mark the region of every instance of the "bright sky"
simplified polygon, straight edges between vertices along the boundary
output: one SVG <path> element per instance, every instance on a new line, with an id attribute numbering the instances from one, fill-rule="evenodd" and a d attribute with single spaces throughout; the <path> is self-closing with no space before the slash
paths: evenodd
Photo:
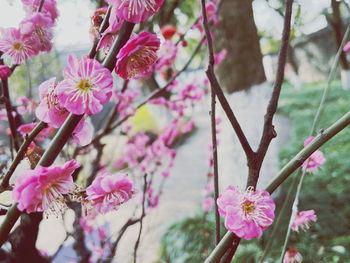
<path id="1" fill-rule="evenodd" d="M 89 0 L 58 0 L 58 7 L 60 14 L 55 30 L 55 41 L 56 48 L 60 50 L 64 48 L 78 46 L 88 49 L 90 45 L 89 34 L 90 17 L 94 10 L 94 6 Z M 303 33 L 310 33 L 322 28 L 327 24 L 324 17 L 319 15 L 322 10 L 330 6 L 330 0 L 299 0 L 302 6 L 302 16 L 307 25 L 303 29 Z M 266 30 L 273 33 L 274 36 L 279 37 L 281 33 L 282 25 L 282 21 L 278 15 L 266 5 L 265 0 L 255 0 L 254 4 L 255 20 L 257 25 L 260 30 Z M 24 14 L 20 0 L 1 0 L 0 17 L 0 27 L 17 27 L 19 23 L 23 18 Z"/>

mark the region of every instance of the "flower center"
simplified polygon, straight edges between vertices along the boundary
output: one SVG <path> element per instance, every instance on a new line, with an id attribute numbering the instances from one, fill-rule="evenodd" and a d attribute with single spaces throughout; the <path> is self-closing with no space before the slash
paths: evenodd
<path id="1" fill-rule="evenodd" d="M 14 50 L 18 51 L 22 51 L 24 47 L 22 43 L 20 42 L 15 42 L 13 45 Z"/>
<path id="2" fill-rule="evenodd" d="M 35 33 L 40 37 L 41 37 L 45 36 L 45 32 L 43 28 L 38 26 L 36 26 L 35 29 Z"/>
<path id="3" fill-rule="evenodd" d="M 93 86 L 91 84 L 88 80 L 84 79 L 82 80 L 80 80 L 77 86 L 77 90 L 78 89 L 82 91 L 87 91 L 91 90 Z"/>
<path id="4" fill-rule="evenodd" d="M 242 205 L 243 209 L 246 214 L 250 214 L 254 209 L 254 205 L 253 203 L 249 201 L 245 201 Z"/>

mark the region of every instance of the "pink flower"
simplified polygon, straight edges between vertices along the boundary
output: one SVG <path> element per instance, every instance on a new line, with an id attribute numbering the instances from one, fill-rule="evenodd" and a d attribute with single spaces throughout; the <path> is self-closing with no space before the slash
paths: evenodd
<path id="1" fill-rule="evenodd" d="M 224 60 L 227 55 L 227 50 L 225 49 L 221 50 L 219 53 L 215 54 L 214 55 L 214 63 L 215 67 L 219 66 L 223 60 Z"/>
<path id="2" fill-rule="evenodd" d="M 170 39 L 176 34 L 177 30 L 177 28 L 173 25 L 168 25 L 170 24 L 166 25 L 165 25 L 161 27 L 161 32 L 164 38 L 168 40 L 169 39 Z"/>
<path id="3" fill-rule="evenodd" d="M 93 232 L 94 230 L 94 229 L 91 218 L 87 216 L 84 216 L 79 219 L 79 223 L 83 229 L 85 233 L 87 233 L 88 234 Z"/>
<path id="4" fill-rule="evenodd" d="M 209 197 L 205 198 L 202 202 L 202 209 L 206 212 L 208 212 L 212 210 L 214 206 L 214 199 L 212 197 Z"/>
<path id="5" fill-rule="evenodd" d="M 58 12 L 56 2 L 56 0 L 45 0 L 42 8 L 41 13 L 44 13 L 50 16 L 51 20 L 54 21 L 58 16 Z M 23 6 L 24 4 L 24 9 L 26 12 L 27 16 L 31 16 L 32 14 L 37 12 L 39 7 L 40 1 L 41 0 L 22 0 Z"/>
<path id="6" fill-rule="evenodd" d="M 60 128 L 63 124 L 69 114 L 68 110 L 61 105 L 58 99 L 56 91 L 55 78 L 52 78 L 42 83 L 39 87 L 39 94 L 41 101 L 37 108 L 35 112 L 38 119 L 47 123 L 51 126 L 55 128 Z M 84 116 L 77 126 L 73 132 L 73 137 L 76 142 L 83 146 L 84 146 L 90 143 L 93 135 L 93 130 L 90 124 L 86 121 L 86 117 Z"/>
<path id="7" fill-rule="evenodd" d="M 49 16 L 43 13 L 34 13 L 33 15 L 27 18 L 20 23 L 20 31 L 23 36 L 32 39 L 34 43 L 34 48 L 39 51 L 48 52 L 52 49 L 52 45 L 51 41 L 53 37 L 52 28 L 54 24 Z"/>
<path id="8" fill-rule="evenodd" d="M 38 104 L 37 101 L 33 100 L 34 99 L 29 100 L 27 97 L 23 96 L 20 96 L 16 101 L 17 105 L 18 104 L 17 108 L 17 112 L 20 114 L 30 114 L 34 113 L 35 109 L 36 108 Z"/>
<path id="9" fill-rule="evenodd" d="M 116 13 L 117 17 L 122 20 L 137 24 L 145 21 L 156 12 L 160 8 L 164 1 L 165 0 L 107 0 L 107 2 L 115 7 L 117 12 Z"/>
<path id="10" fill-rule="evenodd" d="M 128 179 L 126 174 L 118 173 L 114 175 L 106 173 L 95 179 L 92 183 L 86 190 L 87 196 L 87 200 L 91 201 L 93 206 L 96 207 L 97 211 L 101 213 L 106 213 L 112 210 L 117 210 L 121 204 L 127 202 L 132 196 L 134 192 L 132 182 Z"/>
<path id="11" fill-rule="evenodd" d="M 214 184 L 213 180 L 210 180 L 205 187 L 204 195 L 211 195 L 214 191 Z"/>
<path id="12" fill-rule="evenodd" d="M 90 35 L 92 40 L 101 38 L 100 37 L 99 34 L 99 30 L 105 16 L 108 8 L 106 6 L 96 10 L 91 18 L 90 31 Z"/>
<path id="13" fill-rule="evenodd" d="M 162 45 L 159 52 L 159 59 L 157 62 L 156 66 L 156 70 L 158 70 L 165 66 L 167 67 L 171 67 L 176 57 L 177 51 L 177 47 L 172 41 L 168 40 L 166 40 Z"/>
<path id="14" fill-rule="evenodd" d="M 193 84 L 187 84 L 179 93 L 180 100 L 184 100 L 188 99 L 191 101 L 196 101 L 201 99 L 205 93 L 204 90 L 202 90 L 197 86 Z"/>
<path id="15" fill-rule="evenodd" d="M 61 105 L 74 114 L 80 115 L 84 113 L 89 114 L 98 114 L 102 109 L 102 105 L 108 102 L 112 94 L 113 80 L 111 73 L 96 60 L 88 58 L 79 59 L 72 53 L 68 58 L 68 65 L 64 71 L 64 80 L 57 85 L 57 91 L 56 91 L 58 99 Z"/>
<path id="16" fill-rule="evenodd" d="M 11 57 L 13 64 L 19 64 L 21 63 L 30 57 L 32 57 L 38 54 L 38 50 L 35 47 L 35 43 L 31 38 L 23 36 L 18 29 L 12 28 L 5 29 L 0 29 L 2 37 L 0 40 L 0 50 L 5 54 L 2 56 L 7 56 Z"/>
<path id="17" fill-rule="evenodd" d="M 322 165 L 326 160 L 322 152 L 318 150 L 311 154 L 311 155 L 302 165 L 308 172 L 313 173 L 317 173 L 318 171 L 318 167 Z M 304 147 L 305 147 L 315 138 L 312 136 L 307 139 L 306 139 L 304 143 Z"/>
<path id="18" fill-rule="evenodd" d="M 283 263 L 298 263 L 302 262 L 302 257 L 300 253 L 293 247 L 289 247 L 287 250 L 283 259 Z"/>
<path id="19" fill-rule="evenodd" d="M 302 211 L 298 212 L 294 220 L 292 227 L 293 230 L 298 232 L 299 231 L 299 227 L 301 227 L 301 229 L 305 230 L 309 228 L 309 225 L 310 221 L 316 222 L 317 220 L 314 210 L 305 210 L 307 211 Z"/>
<path id="20" fill-rule="evenodd" d="M 181 129 L 182 134 L 183 133 L 187 133 L 191 131 L 192 131 L 193 128 L 195 124 L 193 120 L 188 121 Z"/>
<path id="21" fill-rule="evenodd" d="M 97 49 L 101 49 L 105 54 L 107 54 L 111 47 L 114 41 L 118 34 L 123 22 L 123 20 L 118 20 L 115 13 L 116 13 L 116 8 L 113 7 L 111 11 L 111 12 L 109 20 L 109 25 L 107 29 L 102 33 L 101 38 L 98 44 Z M 134 34 L 133 32 L 132 35 Z"/>
<path id="22" fill-rule="evenodd" d="M 97 229 L 98 233 L 98 239 L 102 242 L 106 240 L 107 238 L 107 230 L 105 228 L 101 227 Z"/>
<path id="23" fill-rule="evenodd" d="M 113 92 L 112 99 L 118 106 L 118 113 L 119 111 L 121 117 L 123 117 L 127 115 L 132 115 L 136 111 L 136 107 L 134 107 L 132 103 L 137 96 L 139 96 L 140 92 L 139 90 L 127 90 L 123 92 L 115 90 Z"/>
<path id="24" fill-rule="evenodd" d="M 17 129 L 20 134 L 24 136 L 27 135 L 29 135 L 34 128 L 39 124 L 37 123 L 32 123 L 28 124 L 24 124 L 19 126 L 18 129 Z M 44 129 L 36 136 L 36 140 L 41 141 L 42 141 L 46 138 L 51 134 L 52 134 L 54 130 L 52 130 L 54 129 L 49 127 Z"/>
<path id="25" fill-rule="evenodd" d="M 12 194 L 13 198 L 18 204 L 18 209 L 22 211 L 26 210 L 27 213 L 36 212 L 40 212 L 44 211 L 48 213 L 48 209 L 53 212 L 61 211 L 65 207 L 63 195 L 68 193 L 74 189 L 74 184 L 72 176 L 73 172 L 80 166 L 75 160 L 72 160 L 61 166 L 54 165 L 47 167 L 38 166 L 33 170 L 27 170 L 17 177 Z"/>
<path id="26" fill-rule="evenodd" d="M 247 239 L 247 240 L 260 237 L 265 229 L 273 223 L 274 215 L 275 205 L 268 192 L 264 190 L 259 190 L 253 191 L 252 189 L 248 189 L 243 193 L 233 186 L 229 186 L 219 197 L 217 200 L 218 208 L 220 215 L 225 218 L 225 227 L 230 231 L 236 234 L 238 237 Z"/>
<path id="27" fill-rule="evenodd" d="M 134 38 L 130 39 L 129 40 L 120 51 L 117 56 L 117 63 L 115 68 L 115 72 L 121 77 L 125 79 L 136 78 L 143 74 L 149 72 L 151 66 L 156 62 L 157 58 L 156 52 L 159 48 L 160 44 L 160 40 L 153 34 L 149 32 L 142 32 Z"/>
<path id="28" fill-rule="evenodd" d="M 0 65 L 0 79 L 2 80 L 6 80 L 12 73 L 11 69 L 8 66 L 4 65 Z"/>
<path id="29" fill-rule="evenodd" d="M 343 50 L 344 52 L 348 52 L 350 49 L 350 41 L 348 41 L 344 46 Z"/>

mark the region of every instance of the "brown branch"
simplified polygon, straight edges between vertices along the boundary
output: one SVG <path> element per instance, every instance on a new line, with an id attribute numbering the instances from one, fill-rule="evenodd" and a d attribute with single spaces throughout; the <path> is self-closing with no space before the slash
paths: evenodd
<path id="1" fill-rule="evenodd" d="M 235 131 L 243 149 L 248 159 L 250 156 L 255 155 L 244 133 L 233 112 L 219 84 L 214 72 L 214 57 L 213 44 L 209 30 L 209 26 L 205 10 L 205 0 L 201 0 L 202 4 L 203 25 L 204 25 L 205 32 L 208 45 L 209 55 L 209 62 L 208 67 L 206 71 L 207 76 L 210 82 L 211 86 L 219 100 L 223 109 L 225 112 L 232 126 Z"/>
<path id="2" fill-rule="evenodd" d="M 284 70 L 286 62 L 290 33 L 291 19 L 293 0 L 287 0 L 286 5 L 283 33 L 282 34 L 282 39 L 278 57 L 278 64 L 275 83 L 274 86 L 273 91 L 265 116 L 263 132 L 257 152 L 257 163 L 256 165 L 260 168 L 264 159 L 269 146 L 273 138 L 277 136 L 276 132 L 272 123 L 274 115 L 277 109 L 280 93 L 284 78 Z M 248 181 L 247 186 L 254 186 L 255 188 L 258 178 L 258 174 L 254 174 L 256 175 L 250 177 Z"/>
<path id="3" fill-rule="evenodd" d="M 147 186 L 148 188 L 147 179 L 147 174 L 145 174 L 144 177 L 143 197 L 142 202 L 142 213 L 140 219 L 140 226 L 138 235 L 137 240 L 135 244 L 134 251 L 134 261 L 132 262 L 136 263 L 137 253 L 137 252 L 139 245 L 142 231 L 143 225 L 143 219 L 145 216 L 145 208 L 146 196 Z"/>
<path id="4" fill-rule="evenodd" d="M 215 203 L 214 201 L 215 213 L 215 226 L 216 246 L 220 241 L 221 237 L 220 236 L 220 216 L 218 210 L 217 200 L 219 195 L 219 185 L 218 164 L 217 148 L 216 127 L 216 98 L 214 90 L 212 88 L 211 93 L 211 124 L 212 140 L 213 158 L 214 180 L 214 197 Z"/>

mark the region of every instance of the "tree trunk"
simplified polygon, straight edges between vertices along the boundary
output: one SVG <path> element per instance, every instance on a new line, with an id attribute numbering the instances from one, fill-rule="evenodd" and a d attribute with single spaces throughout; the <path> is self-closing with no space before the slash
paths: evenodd
<path id="1" fill-rule="evenodd" d="M 337 50 L 340 46 L 342 41 L 344 31 L 343 26 L 343 24 L 340 12 L 340 6 L 339 8 L 340 3 L 335 0 L 331 0 L 331 4 L 333 12 L 331 17 L 327 17 L 328 22 L 330 23 L 334 31 L 335 38 L 337 46 Z M 342 69 L 347 70 L 349 69 L 349 65 L 347 61 L 345 52 L 342 52 L 340 56 L 340 62 Z"/>
<path id="2" fill-rule="evenodd" d="M 228 51 L 227 56 L 220 66 L 217 71 L 221 84 L 227 93 L 231 93 L 240 90 L 248 89 L 253 85 L 263 83 L 266 79 L 262 61 L 262 55 L 260 50 L 259 39 L 253 16 L 252 4 L 252 0 L 230 0 L 224 2 L 219 10 L 218 25 L 214 28 L 215 40 L 214 44 L 217 51 L 224 49 Z"/>

